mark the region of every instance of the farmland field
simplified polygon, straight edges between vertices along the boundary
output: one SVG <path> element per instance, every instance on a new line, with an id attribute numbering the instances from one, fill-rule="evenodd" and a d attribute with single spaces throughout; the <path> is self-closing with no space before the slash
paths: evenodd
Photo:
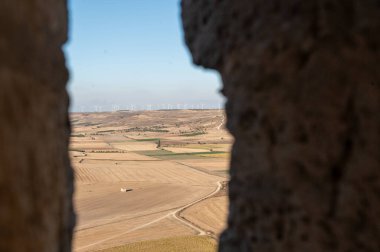
<path id="1" fill-rule="evenodd" d="M 123 246 L 102 250 L 100 252 L 127 252 L 144 251 L 167 252 L 179 252 L 177 251 L 186 252 L 200 252 L 198 251 L 207 252 L 212 252 L 216 250 L 216 244 L 215 240 L 205 236 L 187 236 L 181 237 L 179 237 L 162 239 L 158 240 L 147 241 L 132 243 Z"/>
<path id="2" fill-rule="evenodd" d="M 76 186 L 74 201 L 77 214 L 77 223 L 74 236 L 73 251 L 215 251 L 217 235 L 225 228 L 228 200 L 226 194 L 226 186 L 229 155 L 232 139 L 224 128 L 224 112 L 219 110 L 174 110 L 170 111 L 149 111 L 137 112 L 127 111 L 100 113 L 71 113 L 73 129 L 70 146 L 70 155 L 75 174 Z M 199 246 L 199 250 L 190 250 L 195 246 Z"/>

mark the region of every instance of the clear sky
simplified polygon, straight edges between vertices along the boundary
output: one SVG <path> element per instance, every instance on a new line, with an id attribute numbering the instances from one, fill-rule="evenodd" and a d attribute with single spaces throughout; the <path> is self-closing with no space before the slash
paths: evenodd
<path id="1" fill-rule="evenodd" d="M 192 65 L 190 56 L 183 42 L 180 19 L 179 0 L 69 0 L 70 18 L 70 32 L 69 41 L 65 48 L 67 59 L 67 64 L 71 73 L 69 88 L 71 96 L 71 111 L 85 111 L 121 109 L 137 108 L 155 108 L 159 106 L 165 108 L 170 104 L 175 107 L 181 107 L 218 106 L 223 103 L 223 97 L 219 94 L 220 80 L 216 72 L 208 71 Z"/>

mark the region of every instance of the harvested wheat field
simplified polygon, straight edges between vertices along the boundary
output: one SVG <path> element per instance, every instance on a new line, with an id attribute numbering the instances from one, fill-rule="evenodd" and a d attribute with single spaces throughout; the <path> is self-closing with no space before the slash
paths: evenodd
<path id="1" fill-rule="evenodd" d="M 100 252 L 132 252 L 136 251 L 147 252 L 179 252 L 177 251 L 186 252 L 212 252 L 216 251 L 216 244 L 215 240 L 205 236 L 180 236 L 182 237 L 169 238 L 157 240 L 139 242 L 133 243 L 123 246 L 102 250 Z"/>
<path id="2" fill-rule="evenodd" d="M 98 251 L 104 249 L 108 251 L 215 251 L 216 238 L 226 224 L 227 202 L 225 183 L 228 179 L 227 173 L 229 150 L 232 140 L 224 128 L 224 111 L 214 110 L 176 110 L 174 111 L 156 111 L 71 114 L 73 129 L 70 148 L 70 155 L 76 178 L 75 207 L 78 216 L 74 239 L 74 251 Z"/>
<path id="3" fill-rule="evenodd" d="M 225 221 L 220 221 L 227 217 L 227 206 L 228 200 L 227 196 L 222 196 L 218 197 L 212 197 L 203 201 L 196 205 L 187 209 L 180 214 L 180 216 L 186 219 L 204 230 L 209 234 L 213 234 L 217 237 L 220 233 L 225 227 Z"/>

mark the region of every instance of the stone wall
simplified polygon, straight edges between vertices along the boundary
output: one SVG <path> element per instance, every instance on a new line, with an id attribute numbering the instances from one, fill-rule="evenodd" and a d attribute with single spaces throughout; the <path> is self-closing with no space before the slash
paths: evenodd
<path id="1" fill-rule="evenodd" d="M 204 67 L 218 70 L 223 80 L 223 93 L 227 98 L 228 128 L 236 140 L 232 151 L 230 193 L 230 208 L 228 229 L 221 235 L 219 251 L 380 251 L 380 41 L 380 2 L 375 0 L 238 0 L 182 0 L 182 16 L 186 42 L 192 54 L 194 63 Z"/>
<path id="2" fill-rule="evenodd" d="M 67 111 L 68 103 L 68 96 L 65 89 L 68 78 L 64 56 L 61 48 L 67 38 L 67 13 L 65 0 L 0 0 L 0 7 L 0 171 L 0 251 L 15 252 L 37 252 L 71 251 L 71 236 L 74 220 L 71 198 L 72 194 L 72 171 L 70 167 L 68 155 L 69 124 Z"/>
<path id="3" fill-rule="evenodd" d="M 220 251 L 380 251 L 380 73 L 378 69 L 380 60 L 380 5 L 378 0 L 186 0 L 182 0 L 182 14 L 186 40 L 196 64 L 220 71 L 224 84 L 222 92 L 227 98 L 228 127 L 236 140 L 232 153 L 231 170 L 229 227 L 221 236 Z M 67 111 L 68 99 L 65 87 L 68 76 L 61 48 L 67 38 L 67 12 L 65 0 L 1 0 L 0 5 L 0 200 L 0 251 L 70 251 L 74 217 L 72 207 L 72 175 L 67 152 L 70 130 Z"/>

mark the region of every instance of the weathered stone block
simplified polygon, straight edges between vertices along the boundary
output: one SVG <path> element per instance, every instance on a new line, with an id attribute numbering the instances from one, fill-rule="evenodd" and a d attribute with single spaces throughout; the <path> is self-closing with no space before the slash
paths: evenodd
<path id="1" fill-rule="evenodd" d="M 72 205 L 73 178 L 68 155 L 68 143 L 70 131 L 67 111 L 68 107 L 68 96 L 65 89 L 68 75 L 65 65 L 64 55 L 61 49 L 67 38 L 67 13 L 65 0 L 1 0 L 0 6 L 0 123 L 0 251 L 14 252 L 31 251 L 45 252 L 60 251 L 71 251 L 71 237 L 74 220 Z"/>
<path id="2" fill-rule="evenodd" d="M 182 16 L 186 42 L 193 56 L 193 63 L 220 71 L 223 81 L 223 93 L 227 98 L 228 128 L 236 139 L 232 153 L 231 167 L 229 224 L 220 241 L 220 251 L 380 251 L 380 145 L 380 50 L 380 1 L 329 0 L 291 1 L 273 0 L 182 0 Z"/>

